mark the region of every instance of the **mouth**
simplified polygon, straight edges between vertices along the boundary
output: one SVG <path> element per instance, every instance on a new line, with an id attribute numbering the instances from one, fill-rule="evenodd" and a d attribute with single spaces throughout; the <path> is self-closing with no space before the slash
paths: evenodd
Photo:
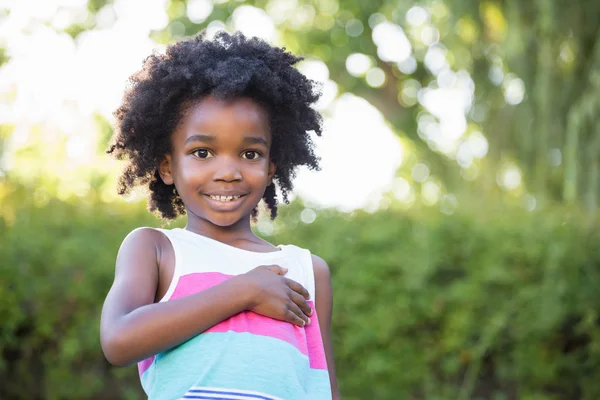
<path id="1" fill-rule="evenodd" d="M 246 194 L 227 195 L 205 194 L 205 197 L 210 208 L 211 209 L 216 212 L 231 212 L 237 210 L 241 207 L 245 200 Z"/>
<path id="2" fill-rule="evenodd" d="M 231 196 L 231 195 L 226 196 L 222 195 L 211 195 L 205 194 L 207 195 L 204 195 L 213 200 L 225 203 L 237 200 L 242 197 L 245 195 L 235 195 Z"/>

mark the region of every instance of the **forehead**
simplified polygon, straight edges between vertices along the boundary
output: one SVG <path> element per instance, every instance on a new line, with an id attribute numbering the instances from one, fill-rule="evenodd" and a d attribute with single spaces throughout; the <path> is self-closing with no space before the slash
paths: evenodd
<path id="1" fill-rule="evenodd" d="M 269 133 L 269 120 L 267 111 L 263 107 L 253 100 L 246 98 L 238 98 L 226 100 L 222 100 L 209 96 L 199 101 L 192 103 L 184 113 L 180 125 L 186 131 L 199 129 L 219 132 L 224 130 L 229 132 L 244 131 L 249 131 L 246 133 Z"/>

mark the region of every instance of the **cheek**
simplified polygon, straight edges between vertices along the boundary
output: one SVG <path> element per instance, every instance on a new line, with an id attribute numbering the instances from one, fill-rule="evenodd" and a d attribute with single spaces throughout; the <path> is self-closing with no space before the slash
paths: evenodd
<path id="1" fill-rule="evenodd" d="M 253 168 L 251 169 L 247 169 L 243 175 L 243 177 L 247 185 L 253 188 L 254 191 L 261 190 L 267 186 L 269 180 L 268 175 L 268 171 L 265 170 L 265 168 Z"/>
<path id="2" fill-rule="evenodd" d="M 197 174 L 197 168 L 194 168 L 193 163 L 188 163 L 191 165 L 186 165 L 186 163 L 182 163 L 179 172 L 179 174 L 182 178 L 187 180 Z"/>
<path id="3" fill-rule="evenodd" d="M 267 174 L 261 171 L 260 172 L 256 172 L 251 174 L 247 174 L 244 179 L 253 186 L 257 187 L 261 186 L 266 185 L 268 178 Z"/>
<path id="4" fill-rule="evenodd" d="M 254 166 L 254 168 L 250 169 L 248 174 L 249 178 L 251 176 L 253 180 L 268 180 L 269 176 L 269 164 L 266 162 L 259 165 Z"/>
<path id="5" fill-rule="evenodd" d="M 180 183 L 186 182 L 191 183 L 197 181 L 206 179 L 209 169 L 205 167 L 203 168 L 201 164 L 195 160 L 189 158 L 185 158 L 181 160 L 177 166 L 177 174 L 179 178 Z"/>

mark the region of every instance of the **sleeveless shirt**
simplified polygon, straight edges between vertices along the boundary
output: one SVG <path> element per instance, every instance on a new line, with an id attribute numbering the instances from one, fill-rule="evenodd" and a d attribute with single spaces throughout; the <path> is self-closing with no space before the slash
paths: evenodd
<path id="1" fill-rule="evenodd" d="M 172 300 L 203 291 L 236 275 L 243 274 L 261 265 L 278 265 L 288 269 L 287 277 L 303 285 L 310 294 L 309 304 L 313 310 L 310 326 L 302 327 L 247 311 L 235 315 L 181 344 L 138 363 L 142 386 L 150 400 L 195 399 L 277 400 L 328 400 L 332 398 L 326 360 L 315 305 L 315 282 L 311 255 L 309 251 L 292 245 L 281 245 L 278 252 L 260 253 L 240 249 L 184 229 L 176 228 L 171 230 L 159 229 L 171 242 L 175 256 L 174 274 L 170 286 L 160 302 Z"/>

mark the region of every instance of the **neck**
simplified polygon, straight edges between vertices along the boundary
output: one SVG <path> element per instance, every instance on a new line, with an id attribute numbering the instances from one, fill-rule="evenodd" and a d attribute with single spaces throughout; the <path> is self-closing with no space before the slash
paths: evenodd
<path id="1" fill-rule="evenodd" d="M 256 237 L 251 229 L 250 222 L 250 216 L 245 217 L 233 224 L 228 226 L 222 226 L 216 225 L 204 219 L 198 217 L 188 212 L 188 220 L 185 229 L 198 234 L 223 242 L 230 242 L 241 239 L 250 239 Z"/>

